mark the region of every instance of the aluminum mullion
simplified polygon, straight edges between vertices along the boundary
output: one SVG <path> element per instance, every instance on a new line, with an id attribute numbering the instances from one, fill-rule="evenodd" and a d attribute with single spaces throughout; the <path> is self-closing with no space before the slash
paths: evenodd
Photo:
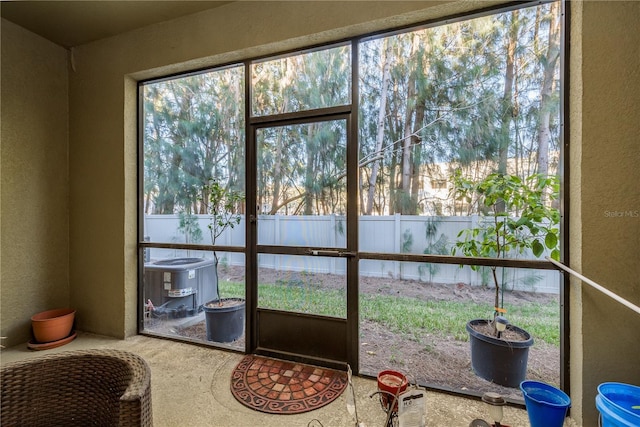
<path id="1" fill-rule="evenodd" d="M 279 126 L 283 123 L 290 124 L 294 124 L 310 122 L 318 122 L 331 120 L 336 116 L 343 116 L 351 113 L 351 107 L 347 105 L 348 106 L 341 106 L 295 112 L 264 116 L 255 116 L 250 118 L 250 125 L 258 125 L 262 127 L 275 126 Z"/>
<path id="2" fill-rule="evenodd" d="M 351 46 L 351 106 L 352 110 L 348 122 L 349 134 L 347 140 L 347 244 L 347 250 L 357 255 L 347 259 L 347 358 L 352 370 L 357 373 L 359 372 L 359 266 L 359 214 L 358 210 L 359 190 L 359 165 L 359 142 L 358 138 L 359 122 L 358 118 L 359 104 L 359 39 L 353 39 Z"/>
<path id="3" fill-rule="evenodd" d="M 238 253 L 245 253 L 245 247 L 239 246 L 211 245 L 199 244 L 171 243 L 151 242 L 143 241 L 139 243 L 139 247 L 144 248 L 180 249 L 200 251 L 214 251 Z"/>
<path id="4" fill-rule="evenodd" d="M 459 265 L 482 266 L 487 266 L 530 269 L 553 270 L 558 270 L 550 261 L 537 260 L 507 259 L 497 258 L 473 257 L 442 255 L 418 254 L 395 253 L 361 252 L 359 254 L 360 259 L 409 262 Z"/>
<path id="5" fill-rule="evenodd" d="M 245 64 L 245 169 L 245 182 L 246 200 L 252 203 L 245 203 L 246 208 L 245 223 L 245 296 L 246 300 L 245 339 L 245 352 L 250 355 L 257 347 L 257 310 L 258 290 L 257 247 L 256 197 L 257 191 L 257 150 L 255 140 L 255 129 L 250 122 L 250 117 L 252 93 L 251 64 L 249 60 Z"/>

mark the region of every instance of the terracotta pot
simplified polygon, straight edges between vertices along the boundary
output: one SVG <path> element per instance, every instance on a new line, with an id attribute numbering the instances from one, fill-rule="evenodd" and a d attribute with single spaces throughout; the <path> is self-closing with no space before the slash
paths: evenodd
<path id="1" fill-rule="evenodd" d="M 398 371 L 388 370 L 380 371 L 377 377 L 378 389 L 384 392 L 381 396 L 382 402 L 385 407 L 389 408 L 394 399 L 393 396 L 397 396 L 406 390 L 408 383 L 406 376 Z M 398 410 L 397 401 L 393 408 L 394 413 Z"/>
<path id="2" fill-rule="evenodd" d="M 70 335 L 72 329 L 75 316 L 75 309 L 66 308 L 64 309 L 57 309 L 45 311 L 34 315 L 31 317 L 33 333 L 36 341 L 42 343 L 52 342 L 64 339 Z"/>

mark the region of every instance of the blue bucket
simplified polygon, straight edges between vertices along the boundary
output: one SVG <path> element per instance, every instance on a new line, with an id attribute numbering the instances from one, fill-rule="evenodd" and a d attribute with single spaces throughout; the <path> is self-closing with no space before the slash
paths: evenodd
<path id="1" fill-rule="evenodd" d="M 520 384 L 520 389 L 522 390 L 531 427 L 561 427 L 563 426 L 567 411 L 571 404 L 571 400 L 567 394 L 553 386 L 542 382 L 526 380 Z"/>
<path id="2" fill-rule="evenodd" d="M 635 427 L 640 426 L 640 387 L 627 384 L 612 382 L 603 383 L 598 386 L 598 394 L 596 397 L 596 406 L 600 413 L 602 422 L 602 427 Z"/>

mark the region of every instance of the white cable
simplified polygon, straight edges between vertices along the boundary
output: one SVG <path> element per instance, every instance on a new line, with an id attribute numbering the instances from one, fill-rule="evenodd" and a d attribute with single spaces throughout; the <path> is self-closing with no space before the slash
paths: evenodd
<path id="1" fill-rule="evenodd" d="M 585 283 L 591 286 L 639 314 L 640 314 L 640 307 L 639 307 L 609 290 L 600 285 L 575 271 L 561 263 L 550 258 L 549 256 L 545 258 L 561 269 L 577 277 Z"/>

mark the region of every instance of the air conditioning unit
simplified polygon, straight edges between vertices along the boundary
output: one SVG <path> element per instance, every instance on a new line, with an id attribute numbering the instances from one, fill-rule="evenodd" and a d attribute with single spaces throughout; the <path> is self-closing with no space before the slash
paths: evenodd
<path id="1" fill-rule="evenodd" d="M 146 303 L 150 300 L 154 307 L 156 314 L 166 314 L 170 317 L 180 317 L 196 315 L 202 309 L 202 305 L 210 301 L 218 299 L 215 283 L 215 268 L 214 261 L 201 258 L 170 258 L 145 264 L 144 273 L 144 302 Z"/>

